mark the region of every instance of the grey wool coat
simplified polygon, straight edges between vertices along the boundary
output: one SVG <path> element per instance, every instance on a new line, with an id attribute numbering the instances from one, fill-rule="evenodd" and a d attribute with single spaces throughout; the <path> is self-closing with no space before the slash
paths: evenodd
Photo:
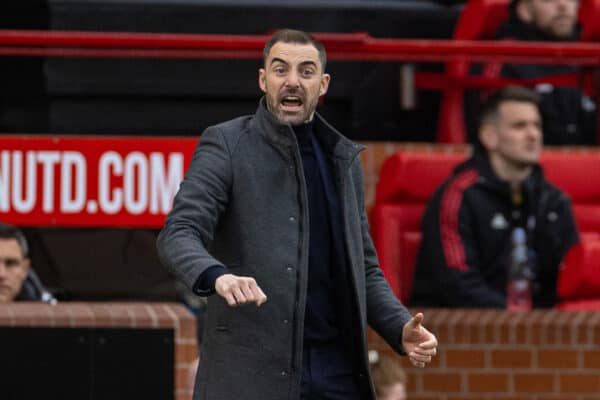
<path id="1" fill-rule="evenodd" d="M 254 277 L 269 299 L 260 308 L 253 305 L 230 307 L 218 294 L 209 297 L 194 399 L 211 400 L 252 399 L 260 400 L 299 399 L 302 366 L 303 324 L 307 292 L 309 229 L 308 202 L 300 153 L 292 127 L 279 123 L 266 108 L 263 97 L 256 113 L 207 128 L 203 133 L 157 242 L 160 257 L 165 266 L 191 289 L 207 267 L 225 265 L 233 274 Z M 369 232 L 364 203 L 361 164 L 359 154 L 362 148 L 342 136 L 320 116 L 315 114 L 315 131 L 323 145 L 324 152 L 333 162 L 332 172 L 339 192 L 346 248 L 355 298 L 347 302 L 356 302 L 362 331 L 353 333 L 362 340 L 363 359 L 367 360 L 366 321 L 399 353 L 402 329 L 411 316 L 390 289 L 381 272 Z"/>

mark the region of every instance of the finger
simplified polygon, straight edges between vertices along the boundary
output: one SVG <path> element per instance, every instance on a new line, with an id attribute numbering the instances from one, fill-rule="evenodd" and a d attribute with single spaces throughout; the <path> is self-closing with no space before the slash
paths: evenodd
<path id="1" fill-rule="evenodd" d="M 421 349 L 420 347 L 416 347 L 414 350 L 414 353 L 419 355 L 426 356 L 434 356 L 437 354 L 437 350 L 436 348 L 426 349 Z"/>
<path id="2" fill-rule="evenodd" d="M 425 341 L 420 343 L 418 346 L 420 349 L 424 350 L 429 349 L 436 348 L 438 344 L 437 340 L 434 335 L 431 339 Z"/>
<path id="3" fill-rule="evenodd" d="M 411 359 L 418 362 L 422 362 L 427 363 L 431 362 L 432 358 L 431 356 L 425 355 L 420 355 L 413 352 L 413 353 L 410 354 Z"/>
<path id="4" fill-rule="evenodd" d="M 251 288 L 254 293 L 255 299 L 257 306 L 259 306 L 266 302 L 267 298 L 266 296 L 260 287 L 256 284 L 254 284 Z"/>
<path id="5" fill-rule="evenodd" d="M 411 359 L 411 363 L 415 366 L 420 368 L 424 368 L 425 367 L 425 363 L 421 361 L 416 361 L 418 360 Z"/>
<path id="6" fill-rule="evenodd" d="M 424 318 L 424 317 L 423 313 L 417 313 L 411 320 L 411 326 L 416 327 L 418 327 L 422 322 Z"/>
<path id="7" fill-rule="evenodd" d="M 237 304 L 235 298 L 231 292 L 228 292 L 223 295 L 229 306 L 236 306 Z"/>
<path id="8" fill-rule="evenodd" d="M 232 292 L 236 300 L 237 304 L 242 304 L 246 303 L 246 298 L 239 287 L 235 286 L 237 287 L 232 288 Z"/>
<path id="9" fill-rule="evenodd" d="M 244 296 L 245 296 L 246 302 L 254 302 L 256 299 L 254 292 L 252 291 L 249 283 L 243 283 L 241 286 L 241 290 Z"/>

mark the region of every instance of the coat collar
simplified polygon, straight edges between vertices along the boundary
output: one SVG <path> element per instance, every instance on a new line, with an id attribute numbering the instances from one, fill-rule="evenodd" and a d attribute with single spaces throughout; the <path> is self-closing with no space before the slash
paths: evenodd
<path id="1" fill-rule="evenodd" d="M 329 156 L 344 160 L 353 160 L 364 147 L 364 146 L 356 144 L 345 137 L 334 128 L 319 114 L 315 112 L 314 121 L 314 131 L 320 142 L 325 153 Z M 266 100 L 264 96 L 260 99 L 259 105 L 253 119 L 253 123 L 257 127 L 259 132 L 268 142 L 277 147 L 282 148 L 292 148 L 298 146 L 296 138 L 291 125 L 280 123 L 266 107 Z"/>

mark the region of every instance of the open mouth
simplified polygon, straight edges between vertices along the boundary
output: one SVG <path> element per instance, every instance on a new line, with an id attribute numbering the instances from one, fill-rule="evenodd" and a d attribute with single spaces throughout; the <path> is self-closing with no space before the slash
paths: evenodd
<path id="1" fill-rule="evenodd" d="M 285 96 L 281 99 L 281 103 L 284 108 L 295 109 L 300 108 L 303 104 L 302 99 L 298 96 L 293 96 L 289 95 L 291 96 Z"/>

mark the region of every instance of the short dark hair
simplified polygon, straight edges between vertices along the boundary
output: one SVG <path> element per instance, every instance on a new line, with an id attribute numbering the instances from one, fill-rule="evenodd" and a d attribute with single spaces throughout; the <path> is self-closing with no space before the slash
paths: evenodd
<path id="1" fill-rule="evenodd" d="M 304 44 L 310 44 L 317 49 L 322 67 L 322 72 L 326 71 L 325 70 L 327 60 L 326 51 L 324 45 L 309 34 L 303 31 L 288 29 L 282 29 L 277 31 L 276 31 L 266 43 L 263 50 L 263 61 L 265 66 L 271 48 L 278 42 Z"/>
<path id="2" fill-rule="evenodd" d="M 513 101 L 530 103 L 539 108 L 540 96 L 534 91 L 528 88 L 520 86 L 515 86 L 511 85 L 503 88 L 492 93 L 482 104 L 479 122 L 479 127 L 494 120 L 499 116 L 499 108 L 502 103 L 509 101 Z"/>
<path id="3" fill-rule="evenodd" d="M 15 239 L 18 243 L 21 249 L 22 255 L 24 258 L 28 257 L 28 253 L 29 251 L 27 241 L 22 231 L 15 226 L 8 224 L 0 223 L 0 239 Z"/>

